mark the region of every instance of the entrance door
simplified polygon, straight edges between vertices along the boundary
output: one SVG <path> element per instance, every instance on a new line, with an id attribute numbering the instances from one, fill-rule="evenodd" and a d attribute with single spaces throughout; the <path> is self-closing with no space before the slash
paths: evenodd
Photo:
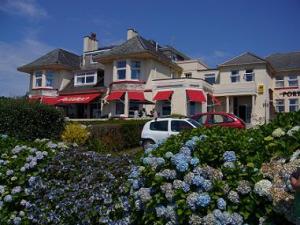
<path id="1" fill-rule="evenodd" d="M 246 118 L 247 120 L 247 106 L 245 105 L 239 105 L 239 112 L 238 116 L 243 120 L 246 122 L 247 122 Z"/>
<path id="2" fill-rule="evenodd" d="M 84 114 L 85 110 L 84 108 L 84 104 L 77 104 L 77 118 L 84 118 Z"/>

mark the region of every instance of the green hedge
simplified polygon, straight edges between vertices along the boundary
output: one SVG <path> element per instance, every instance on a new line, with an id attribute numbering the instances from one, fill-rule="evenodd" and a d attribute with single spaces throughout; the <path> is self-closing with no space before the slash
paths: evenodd
<path id="1" fill-rule="evenodd" d="M 143 126 L 145 123 L 145 121 L 141 120 L 142 121 L 137 120 L 133 121 L 124 121 L 117 123 L 117 122 L 110 124 L 107 123 L 90 125 L 91 135 L 92 142 L 98 141 L 100 146 L 106 151 L 119 151 L 139 146 L 139 143 Z"/>
<path id="2" fill-rule="evenodd" d="M 28 140 L 33 140 L 37 138 L 46 138 L 55 139 L 59 137 L 64 127 L 64 117 L 62 112 L 58 110 L 51 106 L 44 105 L 36 102 L 28 102 L 28 100 L 16 99 L 10 99 L 0 99 L 0 133 L 15 137 L 19 139 Z"/>

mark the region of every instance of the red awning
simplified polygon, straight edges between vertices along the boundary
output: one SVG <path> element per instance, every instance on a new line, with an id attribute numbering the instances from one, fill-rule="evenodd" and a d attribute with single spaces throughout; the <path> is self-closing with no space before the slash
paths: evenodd
<path id="1" fill-rule="evenodd" d="M 77 104 L 81 103 L 82 104 L 86 104 L 92 101 L 96 98 L 100 96 L 100 93 L 95 93 L 93 94 L 82 94 L 72 95 L 60 96 L 59 102 L 57 103 L 68 104 Z"/>
<path id="2" fill-rule="evenodd" d="M 212 100 L 212 101 L 214 104 L 215 105 L 221 106 L 219 105 L 221 105 L 221 101 L 216 97 L 211 94 L 208 94 L 211 96 Z"/>
<path id="3" fill-rule="evenodd" d="M 187 95 L 189 99 L 189 101 L 196 102 L 201 102 L 199 103 L 206 102 L 206 98 L 202 91 L 200 90 L 186 90 Z"/>
<path id="4" fill-rule="evenodd" d="M 123 91 L 114 91 L 113 93 L 112 91 L 106 99 L 108 101 L 121 100 L 121 99 L 125 92 Z"/>
<path id="5" fill-rule="evenodd" d="M 58 97 L 50 97 L 46 96 L 48 97 L 41 97 L 41 102 L 48 105 L 56 105 L 60 100 L 60 98 Z"/>
<path id="6" fill-rule="evenodd" d="M 173 91 L 161 91 L 157 92 L 153 99 L 154 100 L 160 101 L 165 100 L 170 100 L 171 97 L 173 93 Z"/>
<path id="7" fill-rule="evenodd" d="M 129 91 L 128 94 L 128 98 L 129 100 L 144 101 L 146 100 L 144 94 L 144 92 L 138 91 Z"/>

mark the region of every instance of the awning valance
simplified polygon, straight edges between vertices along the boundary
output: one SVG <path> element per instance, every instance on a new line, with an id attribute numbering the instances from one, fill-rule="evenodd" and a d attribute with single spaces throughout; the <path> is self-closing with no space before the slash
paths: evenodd
<path id="1" fill-rule="evenodd" d="M 121 100 L 121 99 L 125 93 L 125 91 L 114 91 L 110 93 L 106 99 L 108 101 L 110 101 Z"/>
<path id="2" fill-rule="evenodd" d="M 85 104 L 89 103 L 102 94 L 99 93 L 96 93 L 92 94 L 83 94 L 71 95 L 61 96 L 60 95 L 58 104 Z"/>
<path id="3" fill-rule="evenodd" d="M 206 102 L 206 98 L 205 96 L 201 90 L 186 90 L 186 91 L 189 101 L 202 103 L 205 102 Z"/>
<path id="4" fill-rule="evenodd" d="M 170 100 L 171 97 L 173 93 L 173 91 L 158 91 L 154 97 L 153 100 L 160 101 L 166 100 Z"/>

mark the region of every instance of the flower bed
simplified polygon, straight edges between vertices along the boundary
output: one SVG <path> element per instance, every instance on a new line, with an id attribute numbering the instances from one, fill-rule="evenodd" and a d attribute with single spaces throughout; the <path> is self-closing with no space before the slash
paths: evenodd
<path id="1" fill-rule="evenodd" d="M 300 133 L 299 120 L 290 120 L 283 128 L 278 128 L 273 124 L 256 129 L 245 130 L 245 131 L 221 128 L 201 129 L 194 130 L 171 138 L 161 145 L 155 145 L 146 150 L 140 165 L 133 169 L 129 178 L 131 185 L 131 194 L 134 207 L 132 218 L 132 224 L 189 224 L 193 225 L 204 224 L 230 224 L 234 225 L 251 224 L 287 224 L 296 223 L 292 211 L 292 202 L 294 194 L 289 181 L 289 177 L 299 162 L 297 154 L 290 157 L 300 146 Z M 268 174 L 273 167 L 274 162 L 277 167 L 276 174 Z"/>

